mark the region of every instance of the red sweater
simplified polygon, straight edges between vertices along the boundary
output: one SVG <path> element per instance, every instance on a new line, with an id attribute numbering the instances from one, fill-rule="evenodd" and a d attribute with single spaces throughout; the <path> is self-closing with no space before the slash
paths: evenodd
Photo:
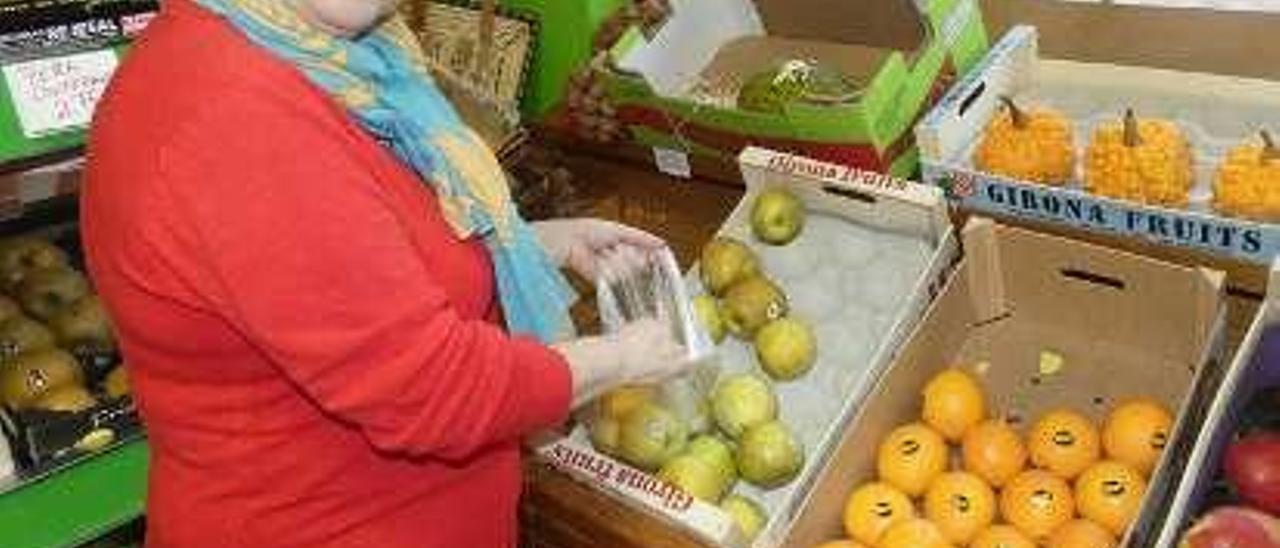
<path id="1" fill-rule="evenodd" d="M 509 338 L 493 321 L 497 315 L 491 264 L 481 244 L 457 239 L 441 217 L 434 195 L 325 94 L 294 69 L 247 41 L 226 23 L 187 0 L 170 0 L 120 69 L 97 113 L 91 137 L 86 187 L 82 199 L 83 232 L 92 275 L 115 321 L 150 438 L 152 457 L 148 511 L 149 547 L 482 547 L 515 545 L 520 438 L 561 421 L 568 412 L 572 380 L 561 356 L 533 341 Z"/>

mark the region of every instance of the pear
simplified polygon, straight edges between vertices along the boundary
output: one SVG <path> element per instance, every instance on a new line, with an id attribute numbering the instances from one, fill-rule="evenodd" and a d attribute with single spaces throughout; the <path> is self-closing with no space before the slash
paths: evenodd
<path id="1" fill-rule="evenodd" d="M 722 342 L 726 335 L 727 329 L 724 321 L 721 315 L 719 305 L 712 295 L 699 295 L 693 299 L 692 303 L 695 314 L 714 343 L 718 344 Z"/>
<path id="2" fill-rule="evenodd" d="M 796 379 L 810 370 L 816 358 L 816 341 L 812 329 L 805 323 L 797 319 L 790 317 L 772 321 L 757 332 L 754 345 L 758 360 L 763 370 L 773 379 L 783 381 Z"/>
<path id="3" fill-rule="evenodd" d="M 79 385 L 69 385 L 52 390 L 33 403 L 32 408 L 50 411 L 63 412 L 79 412 L 93 407 L 98 401 L 83 387 Z"/>
<path id="4" fill-rule="evenodd" d="M 619 442 L 619 455 L 624 461 L 648 471 L 656 470 L 666 462 L 683 451 L 687 442 L 688 428 L 680 419 L 670 412 L 654 404 L 646 402 L 641 404 L 625 416 L 620 423 Z"/>
<path id="5" fill-rule="evenodd" d="M 131 393 L 125 365 L 122 363 L 110 371 L 105 377 L 102 384 L 104 391 L 108 397 L 113 399 L 122 397 Z"/>
<path id="6" fill-rule="evenodd" d="M 99 353 L 107 353 L 113 351 L 116 345 L 112 324 L 97 295 L 88 295 L 57 311 L 49 320 L 49 325 L 62 347 L 75 350 L 86 350 Z"/>
<path id="7" fill-rule="evenodd" d="M 705 245 L 702 250 L 699 265 L 700 276 L 706 290 L 714 295 L 720 295 L 734 283 L 759 274 L 759 262 L 754 252 L 740 241 L 727 237 L 717 237 Z"/>
<path id="8" fill-rule="evenodd" d="M 54 267 L 29 270 L 18 286 L 16 294 L 23 307 L 37 319 L 48 320 L 59 312 L 87 295 L 90 289 L 87 281 L 82 274 L 66 267 Z"/>
<path id="9" fill-rule="evenodd" d="M 720 508 L 730 516 L 744 535 L 747 541 L 753 540 L 765 526 L 768 521 L 767 515 L 761 505 L 753 500 L 741 495 L 731 494 L 723 499 L 720 504 Z"/>
<path id="10" fill-rule="evenodd" d="M 620 427 L 619 421 L 611 418 L 598 418 L 589 423 L 588 433 L 593 447 L 598 451 L 607 455 L 616 456 L 619 449 Z"/>
<path id="11" fill-rule="evenodd" d="M 65 386 L 82 385 L 84 381 L 83 372 L 78 362 L 70 353 L 57 349 L 47 349 L 24 354 L 0 367 L 0 402 L 16 409 L 30 408 L 36 402 L 47 394 Z"/>
<path id="12" fill-rule="evenodd" d="M 716 424 L 723 433 L 734 439 L 739 438 L 748 427 L 773 420 L 777 416 L 778 408 L 777 398 L 768 383 L 761 378 L 750 374 L 740 374 L 724 378 L 712 391 L 712 411 Z"/>
<path id="13" fill-rule="evenodd" d="M 803 448 L 788 427 L 780 421 L 774 420 L 748 428 L 740 439 L 736 462 L 742 478 L 749 483 L 765 489 L 777 488 L 791 481 L 799 473 L 804 461 Z"/>
<path id="14" fill-rule="evenodd" d="M 791 192 L 783 188 L 771 188 L 760 193 L 753 202 L 751 214 L 751 226 L 754 234 L 760 241 L 773 245 L 786 245 L 796 238 L 804 226 L 806 215 L 804 204 Z"/>
<path id="15" fill-rule="evenodd" d="M 655 398 L 657 391 L 655 387 L 648 385 L 630 385 L 613 389 L 598 398 L 596 403 L 601 417 L 619 422 L 629 413 L 644 403 L 652 402 Z"/>
<path id="16" fill-rule="evenodd" d="M 55 337 L 51 331 L 42 324 L 22 315 L 19 315 L 0 322 L 0 359 L 9 360 L 30 352 L 53 348 L 55 344 Z"/>
<path id="17" fill-rule="evenodd" d="M 702 434 L 690 441 L 686 453 L 711 465 L 719 474 L 727 485 L 731 485 L 737 480 L 737 472 L 732 448 L 727 442 L 714 435 L 708 434 Z"/>
<path id="18" fill-rule="evenodd" d="M 11 293 L 16 289 L 28 272 L 39 269 L 67 267 L 68 263 L 67 255 L 62 249 L 47 241 L 36 237 L 21 236 L 0 241 L 0 289 Z"/>
<path id="19" fill-rule="evenodd" d="M 700 500 L 714 503 L 719 501 L 730 485 L 713 466 L 701 459 L 687 453 L 677 456 L 664 464 L 658 474 L 659 478 L 680 488 Z"/>
<path id="20" fill-rule="evenodd" d="M 753 338 L 757 330 L 770 322 L 786 316 L 789 311 L 788 299 L 779 287 L 763 276 L 755 276 L 739 282 L 728 288 L 723 297 L 721 304 L 722 316 L 729 331 L 739 338 L 748 339 Z"/>

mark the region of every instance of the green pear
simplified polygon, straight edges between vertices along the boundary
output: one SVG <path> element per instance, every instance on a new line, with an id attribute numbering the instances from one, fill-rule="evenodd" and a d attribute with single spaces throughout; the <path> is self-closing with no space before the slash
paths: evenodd
<path id="1" fill-rule="evenodd" d="M 759 262 L 754 252 L 740 241 L 727 237 L 716 237 L 705 245 L 702 250 L 699 265 L 699 270 L 702 282 L 707 291 L 714 295 L 719 295 L 736 282 L 756 275 L 759 271 Z"/>
<path id="2" fill-rule="evenodd" d="M 664 464 L 658 474 L 659 478 L 680 488 L 700 500 L 714 503 L 720 500 L 730 485 L 715 467 L 696 456 L 687 453 L 675 457 Z"/>
<path id="3" fill-rule="evenodd" d="M 17 288 L 16 294 L 20 303 L 34 317 L 41 320 L 48 320 L 64 309 L 89 294 L 89 284 L 83 275 L 76 271 L 66 267 L 52 267 L 28 271 Z"/>
<path id="4" fill-rule="evenodd" d="M 803 448 L 788 427 L 780 421 L 775 420 L 749 427 L 740 438 L 736 462 L 742 478 L 746 481 L 761 488 L 770 489 L 782 486 L 794 479 L 799 472 L 804 462 Z"/>
<path id="5" fill-rule="evenodd" d="M 62 249 L 47 241 L 36 237 L 20 236 L 0 241 L 0 289 L 10 293 L 14 292 L 30 270 L 64 268 L 68 265 L 67 255 Z"/>
<path id="6" fill-rule="evenodd" d="M 776 187 L 761 192 L 753 202 L 751 213 L 751 226 L 754 234 L 760 241 L 773 245 L 785 245 L 791 242 L 800 234 L 806 220 L 806 210 L 801 200 L 788 190 Z"/>
<path id="7" fill-rule="evenodd" d="M 97 404 L 97 400 L 81 385 L 67 385 L 55 389 L 45 394 L 32 404 L 33 408 L 50 411 L 72 413 L 79 412 L 92 407 Z"/>
<path id="8" fill-rule="evenodd" d="M 793 380 L 808 372 L 816 359 L 816 340 L 812 330 L 807 324 L 797 319 L 789 317 L 771 322 L 760 329 L 755 336 L 755 349 L 758 360 L 763 370 L 774 380 Z"/>
<path id="9" fill-rule="evenodd" d="M 0 322 L 0 359 L 9 360 L 30 352 L 53 348 L 56 342 L 54 334 L 42 324 L 22 315 L 18 315 Z"/>
<path id="10" fill-rule="evenodd" d="M 751 499 L 741 495 L 732 494 L 725 497 L 720 504 L 720 509 L 726 512 L 738 526 L 748 541 L 753 540 L 765 526 L 768 520 L 767 515 L 761 505 Z"/>
<path id="11" fill-rule="evenodd" d="M 648 471 L 656 470 L 666 462 L 683 451 L 687 442 L 688 428 L 680 419 L 670 412 L 652 403 L 646 402 L 640 404 L 623 418 L 620 425 L 618 454 L 624 461 Z"/>
<path id="12" fill-rule="evenodd" d="M 737 472 L 732 449 L 727 442 L 714 435 L 708 434 L 702 434 L 690 441 L 686 453 L 705 462 L 713 467 L 720 475 L 728 485 L 732 485 L 737 479 Z"/>
<path id="13" fill-rule="evenodd" d="M 57 349 L 46 349 L 21 355 L 10 362 L 0 366 L 0 402 L 15 409 L 24 409 L 32 407 L 34 403 L 53 391 L 68 386 L 81 386 L 84 381 L 83 371 L 75 357 L 64 351 Z"/>
<path id="14" fill-rule="evenodd" d="M 697 317 L 714 343 L 718 344 L 722 342 L 726 335 L 727 331 L 725 323 L 721 315 L 719 304 L 712 295 L 699 295 L 693 299 L 693 308 Z"/>
<path id="15" fill-rule="evenodd" d="M 748 427 L 773 420 L 777 416 L 778 406 L 776 397 L 768 383 L 761 378 L 750 374 L 740 374 L 725 378 L 714 389 L 712 395 L 712 413 L 719 429 L 731 438 L 738 439 Z"/>
<path id="16" fill-rule="evenodd" d="M 49 325 L 62 347 L 72 349 L 83 349 L 95 352 L 112 352 L 116 346 L 112 324 L 97 295 L 89 295 L 59 310 L 50 318 Z"/>
<path id="17" fill-rule="evenodd" d="M 749 340 L 754 337 L 757 330 L 772 321 L 786 316 L 789 311 L 788 299 L 778 286 L 763 276 L 754 276 L 734 284 L 726 291 L 721 302 L 722 315 L 729 331 L 738 337 Z"/>
<path id="18" fill-rule="evenodd" d="M 620 425 L 618 421 L 610 418 L 602 417 L 591 422 L 588 429 L 592 446 L 598 451 L 607 455 L 613 456 L 618 454 L 620 433 Z"/>

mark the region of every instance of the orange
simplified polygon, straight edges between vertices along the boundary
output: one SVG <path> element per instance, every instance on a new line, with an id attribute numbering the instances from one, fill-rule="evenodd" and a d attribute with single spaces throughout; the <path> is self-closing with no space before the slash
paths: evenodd
<path id="1" fill-rule="evenodd" d="M 1012 479 L 1000 494 L 1000 510 L 1003 517 L 1027 536 L 1036 540 L 1043 540 L 1056 529 L 1074 517 L 1075 505 L 1070 486 L 1058 476 L 1042 470 L 1027 470 Z"/>
<path id="2" fill-rule="evenodd" d="M 914 497 L 922 495 L 935 478 L 945 470 L 948 459 L 948 448 L 945 441 L 939 434 L 923 424 L 913 423 L 894 430 L 882 443 L 878 451 L 877 468 L 880 479 L 896 487 L 909 496 Z"/>
<path id="3" fill-rule="evenodd" d="M 1158 460 L 1168 440 L 1173 421 L 1172 417 L 1166 407 L 1150 399 L 1137 399 L 1122 404 L 1113 409 L 1105 421 L 1102 433 L 1103 446 L 1109 458 L 1129 465 L 1145 476 L 1150 474 Z"/>
<path id="4" fill-rule="evenodd" d="M 1035 466 L 1049 471 L 1069 481 L 1074 478 L 1098 460 L 1101 451 L 1099 434 L 1090 420 L 1080 414 L 1067 410 L 1056 410 L 1045 415 L 1034 424 L 1029 434 L 1027 443 L 1031 461 Z"/>
<path id="5" fill-rule="evenodd" d="M 1142 476 L 1134 468 L 1116 461 L 1102 461 L 1089 468 L 1076 480 L 1075 491 L 1079 511 L 1082 516 L 1096 522 L 1117 536 L 1123 536 L 1137 514 L 1146 490 L 1146 483 Z"/>
<path id="6" fill-rule="evenodd" d="M 895 487 L 881 482 L 872 482 L 857 488 L 850 496 L 846 503 L 843 516 L 843 522 L 846 534 L 851 538 L 866 544 L 874 545 L 888 528 L 899 521 L 915 517 L 915 509 L 908 497 Z"/>
<path id="7" fill-rule="evenodd" d="M 1084 519 L 1076 519 L 1060 527 L 1049 537 L 1046 548 L 1114 548 L 1117 544 L 1116 539 L 1106 529 L 1094 522 Z"/>
<path id="8" fill-rule="evenodd" d="M 974 378 L 958 368 L 951 368 L 931 378 L 923 392 L 922 420 L 949 441 L 959 441 L 968 429 L 981 422 L 985 415 L 985 397 L 981 388 Z"/>
<path id="9" fill-rule="evenodd" d="M 866 546 L 853 540 L 842 539 L 841 540 L 829 541 L 818 546 L 815 548 L 867 548 Z"/>
<path id="10" fill-rule="evenodd" d="M 949 543 L 936 525 L 926 519 L 914 518 L 899 522 L 888 529 L 876 547 L 881 548 L 953 548 L 953 544 Z"/>
<path id="11" fill-rule="evenodd" d="M 963 472 L 952 472 L 940 475 L 931 485 L 925 495 L 923 504 L 925 517 L 934 523 L 948 540 L 959 545 L 967 545 L 977 533 L 989 526 L 995 518 L 996 508 L 995 493 L 982 479 L 975 475 Z"/>
<path id="12" fill-rule="evenodd" d="M 1002 420 L 987 420 L 970 429 L 963 438 L 962 447 L 963 466 L 966 470 L 977 475 L 994 487 L 1001 487 L 1025 468 L 1027 457 L 1027 451 L 1019 436 Z"/>
<path id="13" fill-rule="evenodd" d="M 968 548 L 1036 548 L 1035 543 L 1014 527 L 1009 525 L 995 525 L 980 532 L 973 540 Z"/>

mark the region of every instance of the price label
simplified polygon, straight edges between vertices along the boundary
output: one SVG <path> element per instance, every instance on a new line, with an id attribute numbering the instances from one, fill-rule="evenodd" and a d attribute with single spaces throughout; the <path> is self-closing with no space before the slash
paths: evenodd
<path id="1" fill-rule="evenodd" d="M 692 177 L 692 171 L 689 159 L 688 154 L 682 151 L 664 148 L 654 148 L 653 151 L 656 166 L 660 172 L 671 176 L 688 179 Z"/>
<path id="2" fill-rule="evenodd" d="M 119 62 L 115 54 L 111 49 L 47 59 L 34 60 L 3 66 L 3 73 L 24 135 L 28 138 L 35 138 L 64 131 L 82 128 L 90 124 L 95 106 Z"/>

